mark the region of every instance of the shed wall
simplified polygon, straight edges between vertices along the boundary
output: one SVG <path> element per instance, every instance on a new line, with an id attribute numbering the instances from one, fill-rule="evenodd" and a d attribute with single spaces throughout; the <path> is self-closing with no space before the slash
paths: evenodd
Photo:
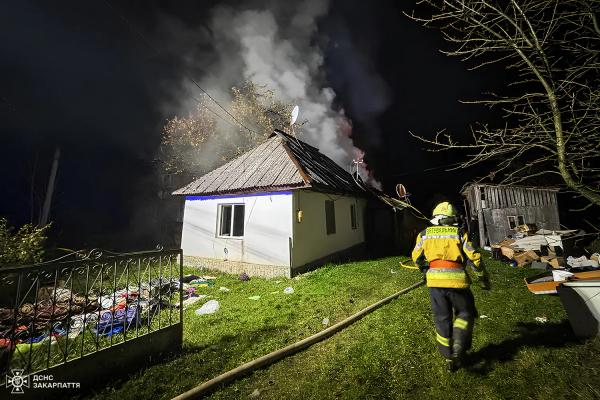
<path id="1" fill-rule="evenodd" d="M 534 224 L 539 228 L 554 230 L 560 228 L 556 190 L 537 188 L 502 186 L 472 185 L 464 194 L 469 202 L 469 211 L 472 219 L 480 219 L 480 238 L 483 238 L 481 245 L 495 243 L 514 233 L 510 228 L 508 218 L 510 216 L 523 216 L 524 223 Z"/>
<path id="2" fill-rule="evenodd" d="M 557 213 L 551 208 L 547 206 L 545 207 L 515 207 L 500 209 L 484 209 L 483 214 L 490 243 L 496 243 L 502 241 L 506 236 L 516 233 L 509 227 L 508 216 L 514 216 L 523 215 L 525 223 L 532 223 L 536 225 L 538 229 L 558 230 L 560 227 Z"/>
<path id="3" fill-rule="evenodd" d="M 261 265 L 290 266 L 290 239 L 292 235 L 292 192 L 273 192 L 242 196 L 187 196 L 185 203 L 182 236 L 183 255 Z M 223 238 L 217 236 L 218 216 L 218 208 L 220 204 L 245 204 L 244 229 L 244 236 L 240 238 Z"/>

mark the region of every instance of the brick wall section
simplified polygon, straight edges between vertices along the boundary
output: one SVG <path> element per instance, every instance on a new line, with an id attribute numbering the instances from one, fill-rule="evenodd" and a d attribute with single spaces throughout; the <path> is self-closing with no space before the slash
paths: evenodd
<path id="1" fill-rule="evenodd" d="M 195 256 L 184 256 L 184 265 L 198 268 L 203 267 L 209 269 L 221 271 L 225 273 L 234 274 L 238 275 L 244 272 L 251 276 L 255 276 L 269 278 L 284 276 L 289 278 L 291 273 L 289 266 L 280 266 L 256 264 L 234 261 L 218 259 L 207 258 Z"/>

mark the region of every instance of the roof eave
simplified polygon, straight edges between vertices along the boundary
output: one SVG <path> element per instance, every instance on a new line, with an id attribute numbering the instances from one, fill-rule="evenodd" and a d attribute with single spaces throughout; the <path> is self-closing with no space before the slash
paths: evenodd
<path id="1" fill-rule="evenodd" d="M 239 189 L 219 191 L 205 192 L 195 192 L 193 191 L 187 192 L 180 190 L 171 193 L 175 196 L 207 196 L 230 195 L 240 195 L 260 193 L 267 192 L 275 192 L 293 190 L 297 189 L 310 188 L 311 186 L 304 183 L 297 183 L 299 184 L 286 185 L 270 186 L 249 188 L 245 189 Z"/>
<path id="2" fill-rule="evenodd" d="M 319 184 L 314 182 L 306 188 L 308 188 L 315 191 L 325 193 L 343 195 L 351 195 L 357 197 L 363 197 L 367 198 L 370 193 L 366 191 L 362 191 L 342 190 L 336 188 L 332 188 L 331 186 Z"/>

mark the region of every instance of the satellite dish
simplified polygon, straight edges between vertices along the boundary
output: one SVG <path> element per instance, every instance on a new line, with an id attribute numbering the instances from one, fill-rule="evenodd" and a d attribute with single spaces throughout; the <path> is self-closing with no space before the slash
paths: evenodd
<path id="1" fill-rule="evenodd" d="M 402 184 L 397 184 L 396 186 L 396 190 L 397 194 L 400 199 L 407 197 L 408 194 L 406 189 L 404 185 Z"/>
<path id="2" fill-rule="evenodd" d="M 297 105 L 295 105 L 292 110 L 291 115 L 290 121 L 290 125 L 293 125 L 297 120 L 299 112 L 299 106 Z"/>

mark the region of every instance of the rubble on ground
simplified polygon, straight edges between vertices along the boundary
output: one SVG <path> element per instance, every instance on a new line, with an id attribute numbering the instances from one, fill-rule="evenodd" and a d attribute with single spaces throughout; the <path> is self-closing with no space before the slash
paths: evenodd
<path id="1" fill-rule="evenodd" d="M 533 269 L 544 270 L 542 274 L 527 278 L 525 281 L 530 291 L 537 294 L 555 294 L 559 284 L 569 280 L 592 279 L 600 279 L 600 254 L 594 253 L 589 256 L 576 254 L 571 254 L 574 240 L 585 233 L 575 230 L 557 230 L 537 229 L 533 224 L 524 224 L 514 228 L 515 234 L 498 243 L 492 245 L 492 254 L 495 259 L 504 260 L 516 267 L 522 267 L 528 265 Z"/>
<path id="2" fill-rule="evenodd" d="M 565 250 L 563 241 L 572 239 L 580 232 L 576 230 L 559 230 L 537 229 L 535 225 L 531 224 L 524 224 L 514 228 L 515 234 L 499 243 L 491 245 L 494 258 L 499 259 L 505 259 L 515 266 L 521 267 L 535 262 L 534 267 L 540 269 L 561 269 L 566 267 L 567 263 L 564 256 Z M 590 261 L 584 256 L 578 258 L 577 264 L 584 265 L 592 267 L 597 266 L 597 262 Z M 547 268 L 542 268 L 544 263 Z"/>

